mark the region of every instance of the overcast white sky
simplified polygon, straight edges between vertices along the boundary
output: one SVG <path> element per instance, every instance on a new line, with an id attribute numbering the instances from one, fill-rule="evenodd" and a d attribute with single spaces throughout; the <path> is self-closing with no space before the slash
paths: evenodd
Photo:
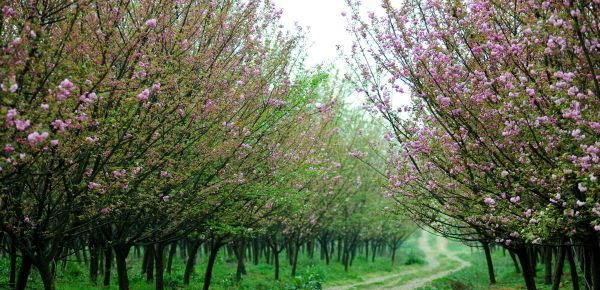
<path id="1" fill-rule="evenodd" d="M 353 41 L 353 36 L 346 29 L 347 21 L 346 17 L 342 16 L 342 12 L 349 14 L 349 10 L 346 5 L 344 0 L 272 0 L 278 7 L 283 9 L 282 20 L 288 29 L 294 29 L 296 23 L 305 28 L 308 47 L 306 65 L 311 66 L 319 64 L 335 64 L 337 68 L 343 71 L 346 67 L 344 60 L 340 56 L 336 48 L 339 44 L 344 51 L 348 51 Z M 381 4 L 381 0 L 363 0 L 361 6 L 361 14 L 365 15 L 370 11 L 375 11 L 377 15 L 382 12 Z M 407 94 L 397 94 L 392 97 L 392 102 L 393 106 L 408 104 L 409 99 Z M 362 95 L 356 94 L 352 94 L 345 99 L 350 105 L 359 106 L 363 103 Z M 399 2 L 401 0 L 392 0 L 393 3 Z"/>
<path id="2" fill-rule="evenodd" d="M 345 11 L 349 12 L 344 0 L 272 0 L 276 5 L 283 9 L 283 21 L 291 30 L 297 22 L 300 26 L 311 29 L 307 33 L 309 49 L 307 63 L 310 66 L 321 63 L 333 63 L 338 56 L 336 46 L 340 45 L 344 48 L 348 48 L 352 42 L 352 36 L 346 32 L 346 19 L 340 14 Z M 379 6 L 380 0 L 365 0 L 362 5 L 365 11 L 375 11 Z"/>

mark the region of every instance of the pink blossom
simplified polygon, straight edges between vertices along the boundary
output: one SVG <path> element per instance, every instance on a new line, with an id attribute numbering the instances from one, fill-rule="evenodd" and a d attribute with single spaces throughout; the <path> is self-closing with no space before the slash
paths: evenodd
<path id="1" fill-rule="evenodd" d="M 17 120 L 13 123 L 15 123 L 15 126 L 18 131 L 23 131 L 27 129 L 30 125 L 31 124 L 30 120 L 24 120 L 26 121 L 19 120 Z"/>
<path id="2" fill-rule="evenodd" d="M 98 211 L 102 214 L 109 214 L 112 210 L 110 208 L 106 207 L 99 210 L 101 211 Z"/>
<path id="3" fill-rule="evenodd" d="M 148 19 L 145 23 L 146 26 L 150 28 L 155 28 L 157 25 L 157 19 L 153 18 L 152 19 Z"/>
<path id="4" fill-rule="evenodd" d="M 68 90 L 72 90 L 74 87 L 73 83 L 68 79 L 64 79 L 60 84 L 59 86 L 64 89 Z"/>
<path id="5" fill-rule="evenodd" d="M 4 17 L 9 18 L 14 17 L 16 14 L 16 12 L 12 7 L 8 6 L 3 6 L 2 11 Z"/>
<path id="6" fill-rule="evenodd" d="M 159 83 L 154 83 L 151 88 L 153 92 L 157 92 L 160 91 L 161 88 L 161 84 Z"/>
<path id="7" fill-rule="evenodd" d="M 43 110 L 47 110 L 49 109 L 49 105 L 46 103 L 41 104 L 40 106 Z"/>
<path id="8" fill-rule="evenodd" d="M 9 154 L 13 152 L 14 152 L 15 149 L 14 148 L 11 144 L 6 144 L 4 147 L 4 152 Z"/>
<path id="9" fill-rule="evenodd" d="M 94 102 L 98 99 L 97 95 L 93 92 L 92 92 L 80 96 L 79 99 L 82 102 L 88 104 L 90 104 Z"/>
<path id="10" fill-rule="evenodd" d="M 484 203 L 490 207 L 492 207 L 492 208 L 496 206 L 496 203 L 494 199 L 490 197 L 486 197 L 485 199 L 484 197 Z"/>
<path id="11" fill-rule="evenodd" d="M 89 136 L 84 139 L 89 143 L 95 143 L 99 141 L 99 138 L 96 136 Z"/>
<path id="12" fill-rule="evenodd" d="M 146 89 L 145 88 L 142 92 L 137 95 L 137 99 L 142 102 L 147 101 L 149 97 L 150 93 L 150 90 Z"/>
<path id="13" fill-rule="evenodd" d="M 64 79 L 60 84 L 58 88 L 58 92 L 56 96 L 56 97 L 58 101 L 62 101 L 68 98 L 71 94 L 75 87 L 73 83 L 68 79 Z"/>
<path id="14" fill-rule="evenodd" d="M 51 124 L 55 130 L 61 131 L 62 132 L 68 127 L 70 122 L 65 122 L 59 119 L 56 120 L 51 123 Z"/>
<path id="15" fill-rule="evenodd" d="M 168 202 L 170 200 L 170 196 L 168 195 L 162 195 L 161 193 L 160 198 L 162 202 Z"/>
<path id="16" fill-rule="evenodd" d="M 268 106 L 279 107 L 283 106 L 287 104 L 287 102 L 283 100 L 272 98 L 268 100 L 267 103 Z"/>
<path id="17" fill-rule="evenodd" d="M 6 118 L 10 120 L 13 120 L 18 114 L 17 110 L 15 109 L 9 109 L 6 114 Z"/>
<path id="18" fill-rule="evenodd" d="M 40 133 L 36 131 L 34 132 L 29 134 L 27 138 L 28 141 L 31 146 L 32 144 L 32 146 L 42 142 L 46 139 L 47 139 L 49 135 L 48 132 L 44 132 Z"/>
<path id="19" fill-rule="evenodd" d="M 50 144 L 53 146 L 58 146 L 59 144 L 59 140 L 55 139 L 54 139 L 50 141 Z"/>
<path id="20" fill-rule="evenodd" d="M 18 84 L 12 84 L 9 89 L 9 90 L 11 93 L 15 93 L 18 90 L 19 86 Z"/>
<path id="21" fill-rule="evenodd" d="M 368 155 L 368 154 L 363 152 L 357 151 L 352 151 L 348 153 L 350 154 L 349 155 L 356 158 L 362 158 Z"/>
<path id="22" fill-rule="evenodd" d="M 169 177 L 169 173 L 166 171 L 161 171 L 160 174 L 161 177 Z"/>
<path id="23" fill-rule="evenodd" d="M 440 96 L 437 97 L 437 101 L 439 102 L 442 107 L 448 107 L 450 105 L 451 101 L 452 100 L 448 97 L 440 95 Z"/>
<path id="24" fill-rule="evenodd" d="M 594 230 L 600 232 L 600 225 L 595 225 L 594 228 Z"/>
<path id="25" fill-rule="evenodd" d="M 96 189 L 100 187 L 100 184 L 95 182 L 89 182 L 87 186 L 88 188 L 88 189 L 92 190 Z"/>

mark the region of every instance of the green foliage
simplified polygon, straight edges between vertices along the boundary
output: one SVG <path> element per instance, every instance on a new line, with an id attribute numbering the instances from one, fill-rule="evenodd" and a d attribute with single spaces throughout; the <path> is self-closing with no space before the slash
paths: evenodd
<path id="1" fill-rule="evenodd" d="M 408 255 L 404 264 L 405 265 L 420 265 L 425 264 L 425 262 L 422 257 L 423 256 L 418 254 L 414 251 L 410 251 L 408 254 Z"/>

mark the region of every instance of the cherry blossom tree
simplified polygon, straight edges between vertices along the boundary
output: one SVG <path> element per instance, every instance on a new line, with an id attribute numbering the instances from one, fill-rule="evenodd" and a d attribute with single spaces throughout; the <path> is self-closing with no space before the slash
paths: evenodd
<path id="1" fill-rule="evenodd" d="M 389 192 L 401 205 L 421 222 L 451 236 L 495 241 L 515 251 L 524 265 L 530 264 L 525 249 L 532 244 L 560 245 L 565 243 L 582 244 L 591 261 L 599 261 L 597 172 L 598 168 L 598 99 L 600 92 L 598 70 L 598 3 L 591 1 L 545 1 L 531 2 L 465 1 L 453 2 L 431 1 L 408 1 L 395 6 L 388 0 L 382 2 L 384 15 L 369 14 L 367 20 L 362 19 L 356 4 L 350 0 L 352 31 L 356 37 L 353 61 L 357 69 L 355 79 L 370 102 L 370 110 L 380 113 L 390 126 L 389 138 L 395 149 L 388 166 Z M 600 289 L 599 263 L 589 262 L 586 267 L 591 272 L 593 289 Z M 392 100 L 405 90 L 411 95 L 411 106 L 395 107 Z M 524 276 L 528 289 L 536 289 L 531 272 L 524 266 Z"/>

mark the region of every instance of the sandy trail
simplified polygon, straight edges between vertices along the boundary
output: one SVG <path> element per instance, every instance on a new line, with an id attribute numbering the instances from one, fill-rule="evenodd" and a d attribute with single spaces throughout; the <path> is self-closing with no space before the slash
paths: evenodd
<path id="1" fill-rule="evenodd" d="M 349 290 L 357 287 L 368 286 L 372 284 L 378 284 L 367 289 L 382 289 L 405 290 L 410 290 L 419 288 L 434 280 L 444 277 L 460 270 L 470 265 L 470 263 L 460 258 L 455 251 L 449 251 L 447 247 L 448 243 L 446 239 L 435 236 L 435 248 L 429 242 L 431 235 L 423 231 L 417 242 L 418 246 L 425 254 L 426 265 L 421 268 L 389 275 L 374 277 L 361 282 L 345 285 L 325 288 L 328 290 Z M 436 268 L 440 267 L 439 256 L 444 256 L 448 259 L 453 260 L 459 263 L 458 267 L 440 272 L 435 272 Z M 426 276 L 413 279 L 401 283 L 402 278 L 417 272 L 430 272 L 431 274 Z M 381 282 L 390 281 L 382 285 Z"/>

